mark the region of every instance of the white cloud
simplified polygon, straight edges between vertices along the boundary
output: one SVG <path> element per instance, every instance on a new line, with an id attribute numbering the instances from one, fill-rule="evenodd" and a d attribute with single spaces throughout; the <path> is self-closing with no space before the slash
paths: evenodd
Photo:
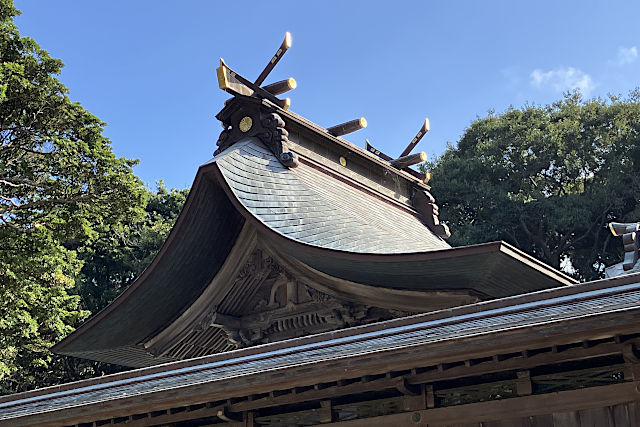
<path id="1" fill-rule="evenodd" d="M 540 69 L 536 69 L 530 74 L 531 84 L 537 88 L 544 88 L 549 87 L 557 92 L 561 92 L 578 89 L 585 97 L 589 97 L 591 91 L 595 88 L 595 84 L 590 76 L 579 69 L 571 67 L 560 67 L 548 71 L 544 71 Z"/>
<path id="2" fill-rule="evenodd" d="M 638 52 L 636 46 L 629 47 L 631 48 L 619 47 L 618 50 L 616 65 L 623 65 L 631 63 L 635 61 L 638 57 Z"/>

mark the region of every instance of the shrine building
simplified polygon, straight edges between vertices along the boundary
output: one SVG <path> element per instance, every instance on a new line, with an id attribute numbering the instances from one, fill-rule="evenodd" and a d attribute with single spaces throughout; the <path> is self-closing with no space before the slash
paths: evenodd
<path id="1" fill-rule="evenodd" d="M 411 153 L 430 128 L 427 119 L 399 156 L 386 155 L 368 143 L 363 149 L 341 138 L 367 125 L 362 117 L 326 129 L 288 110 L 291 102 L 278 96 L 296 87 L 293 78 L 263 86 L 265 79 L 291 45 L 289 34 L 257 81 L 247 80 L 222 61 L 217 73 L 220 87 L 232 96 L 216 116 L 223 126 L 214 158 L 201 166 L 176 224 L 154 260 L 126 291 L 53 348 L 55 353 L 136 368 L 126 372 L 0 398 L 0 425 L 143 426 L 201 426 L 205 425 L 260 426 L 334 425 L 341 426 L 640 426 L 640 284 L 637 224 L 613 224 L 613 233 L 623 235 L 627 256 L 622 264 L 607 271 L 612 277 L 582 284 L 502 241 L 456 248 L 448 245 L 449 229 L 442 223 L 425 174 L 410 167 L 425 160 L 424 153 Z"/>

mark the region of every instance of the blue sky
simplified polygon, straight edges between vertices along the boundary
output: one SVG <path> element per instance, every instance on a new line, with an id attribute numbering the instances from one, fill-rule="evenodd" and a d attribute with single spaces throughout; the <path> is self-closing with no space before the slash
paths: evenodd
<path id="1" fill-rule="evenodd" d="M 70 89 L 70 97 L 107 123 L 105 133 L 112 141 L 116 155 L 141 159 L 135 171 L 151 188 L 160 178 L 170 187 L 189 187 L 199 165 L 210 159 L 221 127 L 214 117 L 228 96 L 218 89 L 215 71 L 221 56 L 231 68 L 253 81 L 281 43 L 286 30 L 292 33 L 293 45 L 265 83 L 294 76 L 299 87 L 287 95 L 292 99 L 291 110 L 325 127 L 362 116 L 368 120 L 368 127 L 345 138 L 362 147 L 366 138 L 389 155 L 398 155 L 418 130 L 425 116 L 430 118 L 431 130 L 416 148 L 434 157 L 445 149 L 448 141 L 454 143 L 475 118 L 484 116 L 490 108 L 500 112 L 512 105 L 518 107 L 526 103 L 547 104 L 561 98 L 563 91 L 578 88 L 588 97 L 625 94 L 640 85 L 640 3 L 625 1 L 592 2 L 588 1 L 483 2 L 335 1 L 310 2 L 132 1 L 82 2 L 73 0 L 43 1 L 14 0 L 23 15 L 15 19 L 22 34 L 31 37 L 66 65 L 60 78 Z"/>

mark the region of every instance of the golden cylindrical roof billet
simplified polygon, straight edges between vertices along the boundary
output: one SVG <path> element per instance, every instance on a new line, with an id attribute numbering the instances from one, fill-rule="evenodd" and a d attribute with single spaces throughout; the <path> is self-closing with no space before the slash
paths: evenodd
<path id="1" fill-rule="evenodd" d="M 274 95 L 278 95 L 294 89 L 297 87 L 297 83 L 294 78 L 289 78 L 284 80 L 264 86 L 263 88 Z"/>
<path id="2" fill-rule="evenodd" d="M 402 169 L 409 166 L 426 161 L 427 160 L 427 156 L 425 152 L 421 152 L 409 155 L 400 157 L 391 161 L 391 165 L 399 169 Z"/>
<path id="3" fill-rule="evenodd" d="M 259 86 L 263 83 L 266 78 L 280 60 L 284 54 L 291 46 L 291 34 L 288 32 L 286 32 L 284 41 L 282 43 L 275 54 L 269 62 L 265 68 L 259 76 L 254 83 Z"/>
<path id="4" fill-rule="evenodd" d="M 332 135 L 336 136 L 340 136 L 348 134 L 356 131 L 366 127 L 367 123 L 366 118 L 362 117 L 361 118 L 353 120 L 328 128 L 327 127 L 327 131 Z"/>
<path id="5" fill-rule="evenodd" d="M 284 110 L 288 110 L 291 104 L 291 101 L 289 97 L 282 99 L 277 99 L 277 102 L 274 103 L 277 105 Z"/>

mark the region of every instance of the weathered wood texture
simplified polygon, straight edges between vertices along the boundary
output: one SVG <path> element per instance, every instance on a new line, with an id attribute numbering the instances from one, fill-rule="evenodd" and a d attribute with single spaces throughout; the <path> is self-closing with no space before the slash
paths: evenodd
<path id="1" fill-rule="evenodd" d="M 544 395 L 530 396 L 442 408 L 430 409 L 406 413 L 334 423 L 329 425 L 344 427 L 395 426 L 451 427 L 484 427 L 488 426 L 523 427 L 543 426 L 548 427 L 636 427 L 640 425 L 639 408 L 640 394 L 637 389 L 638 383 L 629 383 L 578 390 L 574 390 Z"/>
<path id="2" fill-rule="evenodd" d="M 574 343 L 592 357 L 606 336 L 620 343 L 616 352 L 623 354 L 624 334 L 638 333 L 639 284 L 620 285 L 624 280 L 602 283 L 605 287 L 595 291 L 592 284 L 582 293 L 575 291 L 571 298 L 555 298 L 479 312 L 474 315 L 446 318 L 439 322 L 418 322 L 406 327 L 390 327 L 408 320 L 390 322 L 376 332 L 374 326 L 354 330 L 357 335 L 335 339 L 336 334 L 327 334 L 327 341 L 274 350 L 285 343 L 252 350 L 198 360 L 196 364 L 171 366 L 115 376 L 110 384 L 107 379 L 86 382 L 88 388 L 61 390 L 50 395 L 38 393 L 0 399 L 0 419 L 32 423 L 55 419 L 81 422 L 90 410 L 97 417 L 117 417 L 124 413 L 139 414 L 174 406 L 203 404 L 211 401 L 231 399 L 229 405 L 240 404 L 239 397 L 293 388 L 300 397 L 315 384 L 361 378 L 364 384 L 392 370 L 406 376 L 406 381 L 389 376 L 390 386 L 403 393 L 415 394 L 413 383 L 423 373 L 410 371 L 420 366 L 433 373 L 432 364 L 445 375 L 450 365 L 459 360 L 471 372 L 487 363 L 513 358 L 514 353 L 524 361 L 535 358 L 540 346 L 549 346 L 546 355 L 563 353 L 561 346 Z M 433 418 L 437 414 L 462 414 L 480 404 L 484 414 L 512 411 L 516 402 L 522 402 L 530 416 L 615 405 L 637 399 L 637 380 L 619 384 L 516 398 L 460 406 L 456 411 L 449 408 L 434 408 L 428 415 L 442 424 L 449 422 L 466 422 L 467 419 Z M 404 414 L 397 414 L 396 420 L 401 426 Z M 611 350 L 605 345 L 603 355 Z"/>
<path id="3" fill-rule="evenodd" d="M 289 78 L 287 79 L 270 84 L 263 87 L 266 90 L 275 95 L 278 95 L 294 89 L 298 86 L 294 78 Z"/>
<path id="4" fill-rule="evenodd" d="M 366 152 L 367 151 L 375 155 L 381 159 L 389 163 L 392 167 L 402 171 L 418 179 L 421 183 L 426 185 L 427 179 L 427 174 L 420 172 L 408 167 L 401 168 L 391 163 L 395 160 L 392 157 L 382 152 L 371 145 L 368 138 L 365 143 Z"/>
<path id="5" fill-rule="evenodd" d="M 327 128 L 328 133 L 334 136 L 342 136 L 356 131 L 364 128 L 368 125 L 364 118 L 360 118 L 356 119 Z"/>
<path id="6" fill-rule="evenodd" d="M 53 351 L 94 360 L 97 356 L 101 360 L 126 366 L 141 367 L 171 361 L 172 359 L 155 357 L 137 344 L 170 321 L 205 288 L 216 274 L 226 258 L 244 222 L 243 217 L 236 212 L 218 185 L 201 175 L 193 184 L 199 191 L 190 193 L 183 210 L 190 214 L 180 216 L 166 241 L 151 264 L 129 288 L 104 310 L 92 318 L 67 339 L 53 347 Z M 210 220 L 197 222 L 192 219 L 205 216 Z M 131 326 L 134 318 L 135 327 Z"/>
<path id="7" fill-rule="evenodd" d="M 410 153 L 429 130 L 430 128 L 430 123 L 428 118 L 426 118 L 423 124 L 420 129 L 416 135 L 402 152 L 399 157 L 407 156 Z"/>
<path id="8" fill-rule="evenodd" d="M 406 168 L 413 165 L 426 161 L 427 159 L 426 153 L 422 152 L 410 154 L 394 159 L 390 162 L 392 166 L 402 169 Z"/>
<path id="9" fill-rule="evenodd" d="M 291 33 L 287 32 L 283 41 L 278 49 L 274 55 L 265 67 L 254 83 L 259 86 L 263 83 L 266 78 L 288 50 L 291 46 L 292 42 Z"/>
<path id="10" fill-rule="evenodd" d="M 446 300 L 448 292 L 461 303 L 473 302 L 474 298 L 497 297 L 570 283 L 566 277 L 502 243 L 448 250 L 448 245 L 425 226 L 413 210 L 355 182 L 306 161 L 298 168 L 291 170 L 286 168 L 254 138 L 232 146 L 220 157 L 202 167 L 174 230 L 156 258 L 137 281 L 111 305 L 56 346 L 54 350 L 67 355 L 137 367 L 147 366 L 168 361 L 167 348 L 157 349 L 146 344 L 148 340 L 171 326 L 205 290 L 212 287 L 225 262 L 240 263 L 241 259 L 229 258 L 240 230 L 244 223 L 250 223 L 268 246 L 277 249 L 284 258 L 299 262 L 306 270 L 294 269 L 291 274 L 302 272 L 305 277 L 332 276 L 321 280 L 327 293 L 350 300 L 376 293 L 376 287 L 387 288 L 377 296 L 389 295 L 388 289 L 441 293 Z M 205 355 L 211 347 L 199 344 L 204 340 L 217 347 L 227 339 L 218 331 L 209 331 L 206 337 L 173 336 L 184 340 L 187 351 L 176 350 L 176 354 Z M 425 303 L 422 308 L 409 304 L 413 313 L 449 305 Z M 369 300 L 359 302 L 379 307 L 400 309 L 397 298 L 390 298 L 391 308 Z M 505 272 L 518 276 L 517 288 Z M 139 319 L 136 328 L 130 328 L 131 318 Z M 363 286 L 371 288 L 363 293 L 359 291 Z"/>

